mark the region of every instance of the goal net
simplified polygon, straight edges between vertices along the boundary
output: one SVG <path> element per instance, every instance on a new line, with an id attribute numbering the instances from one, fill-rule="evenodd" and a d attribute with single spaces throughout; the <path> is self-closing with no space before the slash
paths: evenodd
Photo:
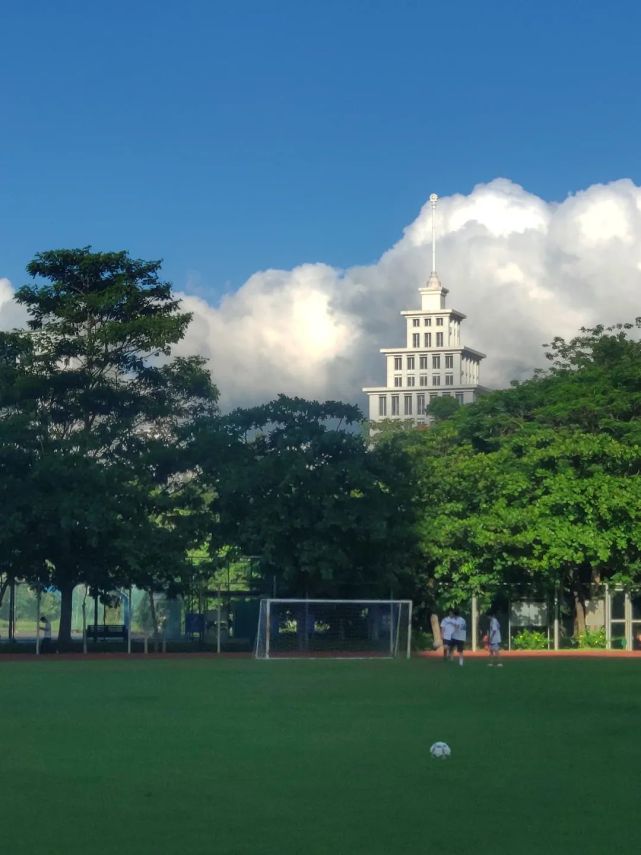
<path id="1" fill-rule="evenodd" d="M 260 606 L 255 652 L 256 658 L 389 658 L 410 656 L 412 601 L 406 600 L 262 599 Z"/>

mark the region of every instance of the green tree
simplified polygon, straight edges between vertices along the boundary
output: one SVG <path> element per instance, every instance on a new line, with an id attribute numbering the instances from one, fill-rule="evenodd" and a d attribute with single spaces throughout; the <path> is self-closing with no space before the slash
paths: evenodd
<path id="1" fill-rule="evenodd" d="M 449 396 L 438 397 L 431 401 L 426 410 L 426 414 L 434 418 L 436 422 L 444 421 L 452 416 L 456 413 L 460 406 L 459 402 L 453 397 Z"/>
<path id="2" fill-rule="evenodd" d="M 429 431 L 416 432 L 397 438 L 412 461 L 418 480 L 418 499 L 424 509 L 420 535 L 427 573 L 426 584 L 455 602 L 468 598 L 471 593 L 507 584 L 523 591 L 546 591 L 558 584 L 574 598 L 577 629 L 581 633 L 585 623 L 585 604 L 593 586 L 607 580 L 630 586 L 641 582 L 641 491 L 640 484 L 641 343 L 630 336 L 631 324 L 610 328 L 596 327 L 569 341 L 555 339 L 549 349 L 550 369 L 512 388 L 490 394 Z"/>
<path id="3" fill-rule="evenodd" d="M 182 338 L 190 320 L 159 275 L 160 263 L 132 260 L 126 252 L 94 253 L 88 248 L 52 251 L 38 254 L 27 269 L 34 281 L 20 289 L 15 297 L 29 313 L 28 330 L 0 334 L 0 441 L 2 473 L 13 479 L 17 521 L 0 529 L 0 535 L 10 548 L 12 572 L 36 584 L 54 584 L 61 592 L 60 642 L 70 638 L 72 590 L 81 581 L 100 591 L 131 582 L 170 588 L 178 586 L 185 563 L 177 560 L 194 537 L 194 520 L 203 496 L 193 486 L 193 473 L 187 469 L 188 450 L 196 423 L 217 413 L 217 392 L 201 358 L 171 358 L 171 346 Z"/>
<path id="4" fill-rule="evenodd" d="M 377 592 L 386 594 L 402 575 L 406 557 L 403 540 L 406 522 L 398 499 L 389 488 L 389 470 L 386 459 L 374 452 L 369 453 L 362 435 L 357 429 L 362 417 L 357 407 L 337 402 L 321 403 L 279 396 L 275 401 L 262 406 L 233 412 L 202 438 L 200 458 L 216 494 L 221 536 L 248 555 L 260 556 L 266 577 L 278 579 L 279 590 L 294 595 L 355 596 L 365 591 L 371 597 Z"/>

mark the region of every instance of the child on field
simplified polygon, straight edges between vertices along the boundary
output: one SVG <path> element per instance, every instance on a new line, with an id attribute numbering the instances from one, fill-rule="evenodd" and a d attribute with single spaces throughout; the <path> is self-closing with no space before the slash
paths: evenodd
<path id="1" fill-rule="evenodd" d="M 458 654 L 459 665 L 463 667 L 464 661 L 464 648 L 466 640 L 466 622 L 458 609 L 455 609 L 453 621 L 454 629 L 452 635 L 452 640 L 449 644 L 453 654 L 455 648 Z"/>
<path id="2" fill-rule="evenodd" d="M 497 667 L 502 667 L 502 663 L 498 661 L 500 654 L 501 634 L 500 625 L 495 613 L 492 611 L 487 614 L 490 620 L 488 635 L 488 647 L 490 658 L 489 666 L 491 667 L 495 664 L 494 659 Z"/>
<path id="3" fill-rule="evenodd" d="M 454 613 L 452 609 L 449 609 L 447 614 L 442 620 L 440 625 L 442 638 L 443 654 L 443 659 L 446 661 L 451 658 L 451 643 L 454 630 Z"/>

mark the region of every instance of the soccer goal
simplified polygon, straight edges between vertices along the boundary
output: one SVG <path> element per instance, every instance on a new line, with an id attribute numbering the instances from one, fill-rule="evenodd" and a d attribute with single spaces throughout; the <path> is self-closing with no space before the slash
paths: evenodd
<path id="1" fill-rule="evenodd" d="M 408 600 L 274 599 L 262 599 L 260 607 L 255 652 L 256 658 L 380 658 L 409 657 L 411 650 L 412 601 Z"/>

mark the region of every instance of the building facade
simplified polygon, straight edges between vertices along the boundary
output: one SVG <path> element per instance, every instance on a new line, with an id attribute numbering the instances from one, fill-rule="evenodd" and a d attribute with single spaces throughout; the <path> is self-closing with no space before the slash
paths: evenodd
<path id="1" fill-rule="evenodd" d="M 425 424 L 430 421 L 425 409 L 438 396 L 452 396 L 461 404 L 472 403 L 485 389 L 480 384 L 480 362 L 486 355 L 461 344 L 461 323 L 467 316 L 446 306 L 447 289 L 443 286 L 436 272 L 435 223 L 436 196 L 432 194 L 432 272 L 426 284 L 419 289 L 421 309 L 401 311 L 406 323 L 406 340 L 404 346 L 393 348 L 380 348 L 386 359 L 386 380 L 384 386 L 362 388 L 369 401 L 369 419 L 373 422 L 384 420 L 411 420 Z"/>

